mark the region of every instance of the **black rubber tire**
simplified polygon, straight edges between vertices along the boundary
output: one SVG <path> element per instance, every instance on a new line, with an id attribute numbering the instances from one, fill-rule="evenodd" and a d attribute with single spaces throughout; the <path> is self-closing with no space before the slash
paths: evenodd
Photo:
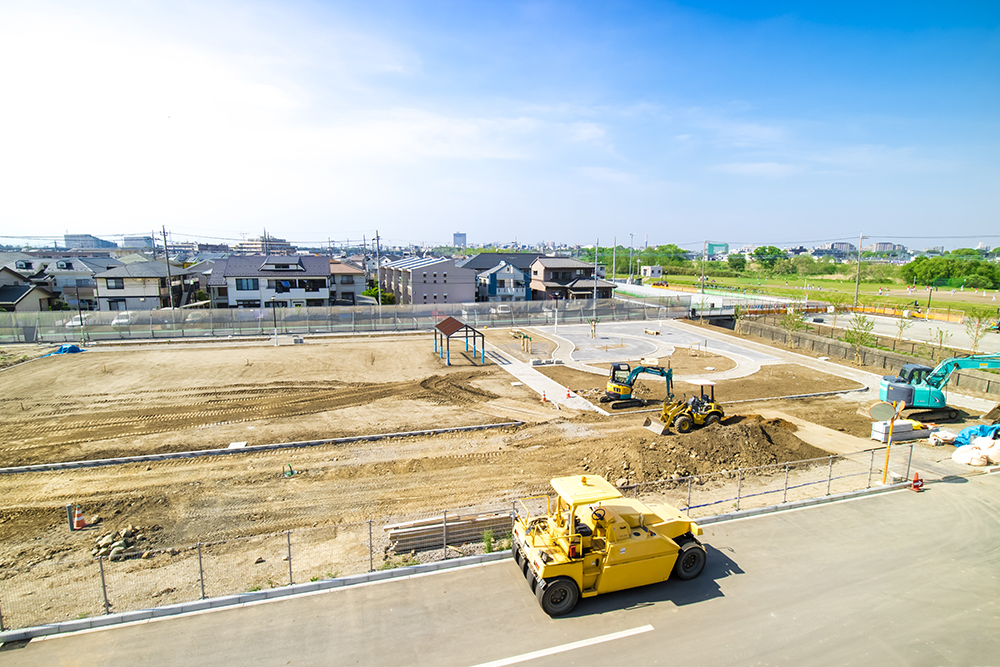
<path id="1" fill-rule="evenodd" d="M 519 545 L 515 544 L 512 549 L 512 557 L 516 564 L 520 567 L 522 563 L 523 558 Z"/>
<path id="2" fill-rule="evenodd" d="M 531 571 L 528 560 L 526 557 L 522 558 L 522 562 L 521 569 L 522 567 L 522 572 L 526 580 L 534 576 Z"/>
<path id="3" fill-rule="evenodd" d="M 680 415 L 674 419 L 673 426 L 679 433 L 689 433 L 693 428 L 693 421 L 686 415 Z"/>
<path id="4" fill-rule="evenodd" d="M 682 580 L 688 580 L 693 579 L 700 575 L 705 566 L 707 558 L 706 550 L 700 543 L 695 540 L 691 540 L 682 544 L 678 553 L 677 559 L 674 566 L 674 576 Z"/>
<path id="5" fill-rule="evenodd" d="M 718 412 L 713 412 L 708 415 L 705 420 L 705 425 L 717 424 L 721 422 L 721 416 Z"/>
<path id="6" fill-rule="evenodd" d="M 579 590 L 575 582 L 570 577 L 557 577 L 546 581 L 544 586 L 539 586 L 536 595 L 539 603 L 545 613 L 553 617 L 565 615 L 573 610 L 580 598 Z"/>

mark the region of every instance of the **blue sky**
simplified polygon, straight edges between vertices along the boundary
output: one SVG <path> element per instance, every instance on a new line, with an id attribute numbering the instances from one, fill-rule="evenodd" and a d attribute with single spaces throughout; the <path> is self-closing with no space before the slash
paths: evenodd
<path id="1" fill-rule="evenodd" d="M 882 3 L 704 2 L 269 2 L 41 2 L 0 4 L 0 235 L 58 237 L 66 231 L 110 237 L 168 229 L 175 239 L 234 239 L 267 231 L 300 244 L 337 243 L 379 233 L 387 244 L 450 242 L 452 232 L 465 231 L 471 242 L 627 242 L 671 243 L 700 248 L 702 241 L 782 245 L 856 239 L 859 233 L 913 247 L 999 245 L 1000 4 Z"/>

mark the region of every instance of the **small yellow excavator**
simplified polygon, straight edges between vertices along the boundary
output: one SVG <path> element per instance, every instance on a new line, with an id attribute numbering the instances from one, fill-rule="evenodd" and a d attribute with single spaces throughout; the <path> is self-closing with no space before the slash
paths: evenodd
<path id="1" fill-rule="evenodd" d="M 582 598 L 664 581 L 671 577 L 688 581 L 702 573 L 706 562 L 706 549 L 698 539 L 703 530 L 684 513 L 669 505 L 646 505 L 635 499 L 623 497 L 619 490 L 601 477 L 588 475 L 556 478 L 550 482 L 557 495 L 521 499 L 514 518 L 512 554 L 543 610 L 552 617 L 569 613 Z M 531 511 L 529 506 L 546 506 L 545 513 Z"/>
<path id="2" fill-rule="evenodd" d="M 663 404 L 661 419 L 647 418 L 642 426 L 658 435 L 665 435 L 671 426 L 680 433 L 688 433 L 696 426 L 701 426 L 721 422 L 725 415 L 724 410 L 720 404 L 716 402 L 714 394 L 714 382 L 707 380 L 687 381 L 699 387 L 698 395 L 685 399 L 679 399 Z"/>

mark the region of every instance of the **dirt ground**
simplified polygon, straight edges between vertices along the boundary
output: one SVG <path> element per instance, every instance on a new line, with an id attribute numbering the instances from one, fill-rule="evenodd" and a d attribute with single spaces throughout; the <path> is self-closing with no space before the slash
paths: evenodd
<path id="1" fill-rule="evenodd" d="M 430 334 L 346 339 L 309 339 L 302 345 L 276 346 L 227 342 L 95 347 L 85 353 L 42 358 L 1 371 L 0 466 L 218 448 L 237 442 L 263 444 L 426 429 L 523 421 L 521 426 L 429 437 L 414 437 L 71 470 L 0 475 L 0 579 L 65 576 L 54 571 L 89 558 L 96 534 L 68 532 L 64 506 L 80 503 L 88 518 L 101 517 L 98 533 L 132 525 L 140 528 L 143 549 L 164 548 L 314 527 L 355 525 L 501 502 L 544 491 L 551 477 L 586 472 L 605 475 L 613 482 L 633 483 L 822 456 L 822 452 L 800 441 L 791 423 L 755 417 L 755 410 L 772 405 L 815 423 L 866 437 L 871 421 L 857 410 L 864 399 L 850 396 L 728 405 L 726 421 L 688 434 L 656 436 L 641 427 L 643 414 L 606 416 L 556 409 L 491 362 L 483 366 L 453 345 L 450 368 L 435 355 Z M 767 367 L 757 376 L 720 382 L 715 391 L 726 402 L 855 387 L 856 383 L 791 364 Z M 605 377 L 553 366 L 546 373 L 577 391 L 603 390 Z M 726 361 L 679 351 L 671 360 L 678 373 L 707 365 L 723 368 Z M 519 347 L 504 330 L 487 335 Z M 555 347 L 544 339 L 532 342 L 537 351 Z M 663 393 L 663 386 L 653 378 L 647 391 Z M 283 475 L 289 465 L 297 474 Z"/>

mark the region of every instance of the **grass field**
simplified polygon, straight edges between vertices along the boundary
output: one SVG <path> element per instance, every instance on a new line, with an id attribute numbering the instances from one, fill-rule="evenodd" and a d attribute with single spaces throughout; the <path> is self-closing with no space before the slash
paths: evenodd
<path id="1" fill-rule="evenodd" d="M 967 312 L 976 309 L 994 313 L 1000 318 L 1000 293 L 996 290 L 965 290 L 935 289 L 931 294 L 923 287 L 910 288 L 897 284 L 876 284 L 861 282 L 859 289 L 859 301 L 865 305 L 912 306 L 916 300 L 922 308 L 950 308 Z M 771 296 L 782 296 L 801 299 L 805 296 L 812 300 L 833 301 L 840 300 L 853 303 L 855 291 L 855 281 L 847 277 L 829 278 L 812 277 L 807 279 L 790 279 L 786 277 L 770 277 L 712 278 L 709 274 L 710 287 L 744 289 Z M 678 285 L 699 286 L 697 277 L 682 275 L 665 275 L 655 280 Z"/>

